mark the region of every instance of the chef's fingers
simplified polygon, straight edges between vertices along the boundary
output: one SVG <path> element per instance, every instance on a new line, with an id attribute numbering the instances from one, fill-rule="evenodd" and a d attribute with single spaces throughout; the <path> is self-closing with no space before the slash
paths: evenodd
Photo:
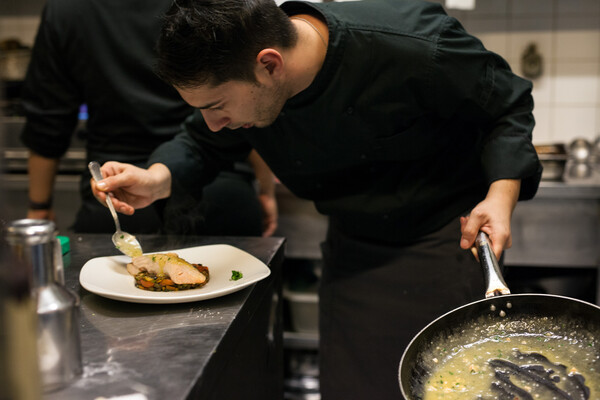
<path id="1" fill-rule="evenodd" d="M 123 172 L 132 166 L 132 164 L 124 163 L 113 161 L 106 161 L 101 167 L 103 177 L 105 177 L 117 175 Z"/>
<path id="2" fill-rule="evenodd" d="M 269 219 L 265 219 L 263 222 L 263 230 L 262 237 L 268 237 L 272 236 L 275 232 L 277 228 L 277 221 L 275 220 Z"/>
<path id="3" fill-rule="evenodd" d="M 504 230 L 500 229 L 500 225 L 490 223 L 489 218 L 486 214 L 478 210 L 474 209 L 470 215 L 466 217 L 461 217 L 461 229 L 462 235 L 460 245 L 462 249 L 471 249 L 476 259 L 479 260 L 475 246 L 474 248 L 476 238 L 479 231 L 485 232 L 488 236 L 490 240 L 492 250 L 498 260 L 509 243 L 511 243 L 509 231 L 505 232 Z"/>
<path id="4" fill-rule="evenodd" d="M 494 234 L 489 236 L 492 244 L 492 249 L 497 259 L 499 260 L 504 250 L 510 248 L 512 244 L 512 240 L 510 232 L 506 232 L 498 230 L 494 230 Z"/>
<path id="5" fill-rule="evenodd" d="M 461 217 L 461 232 L 462 234 L 460 242 L 460 247 L 466 250 L 473 246 L 477 235 L 480 229 L 485 231 L 483 225 L 485 222 L 484 216 L 474 210 L 469 216 L 465 217 Z M 487 232 L 489 236 L 489 232 Z"/>
<path id="6" fill-rule="evenodd" d="M 469 217 L 468 215 L 466 216 L 460 216 L 461 234 L 464 230 L 464 228 L 467 223 Z M 479 262 L 479 259 L 477 250 L 474 244 L 474 242 L 469 248 L 471 252 L 475 259 Z"/>
<path id="7" fill-rule="evenodd" d="M 94 196 L 100 203 L 105 204 L 106 194 L 107 193 L 102 192 L 98 186 L 97 187 L 97 183 L 92 177 L 90 180 L 90 185 Z"/>
<path id="8" fill-rule="evenodd" d="M 104 207 L 109 207 L 106 203 L 106 197 L 108 194 L 99 190 L 97 183 L 94 179 L 90 179 L 90 185 L 92 188 L 92 192 L 94 196 Z M 121 202 L 115 197 L 111 195 L 111 199 L 116 211 L 125 214 L 129 215 L 133 214 L 133 207 L 132 207 L 126 203 Z"/>
<path id="9" fill-rule="evenodd" d="M 94 197 L 102 204 L 106 207 L 108 207 L 106 203 L 106 197 L 108 194 L 106 187 L 106 185 L 98 185 L 98 183 L 102 183 L 104 181 L 97 182 L 91 178 L 90 183 Z M 120 200 L 114 196 L 111 195 L 111 200 L 116 211 L 128 215 L 132 215 L 136 209 L 129 204 Z"/>
<path id="10" fill-rule="evenodd" d="M 123 214 L 128 215 L 133 215 L 135 211 L 135 208 L 127 202 L 119 200 L 118 198 L 111 194 L 111 200 L 116 211 Z"/>

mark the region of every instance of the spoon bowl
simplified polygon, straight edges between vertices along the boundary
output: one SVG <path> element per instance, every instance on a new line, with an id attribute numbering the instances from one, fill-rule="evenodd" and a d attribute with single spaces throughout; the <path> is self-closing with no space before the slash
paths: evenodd
<path id="1" fill-rule="evenodd" d="M 112 236 L 112 240 L 116 248 L 124 254 L 132 258 L 143 254 L 141 246 L 135 236 L 126 232 L 121 230 L 118 216 L 111 200 L 111 195 L 107 193 L 106 202 L 113 218 L 115 223 L 116 229 L 115 233 Z M 87 165 L 94 180 L 97 182 L 103 179 L 99 163 L 95 161 L 92 161 Z"/>

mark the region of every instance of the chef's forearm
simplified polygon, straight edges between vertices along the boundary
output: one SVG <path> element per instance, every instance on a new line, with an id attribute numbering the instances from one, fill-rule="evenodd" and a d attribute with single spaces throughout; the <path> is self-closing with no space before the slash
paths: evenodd
<path id="1" fill-rule="evenodd" d="M 50 204 L 51 202 L 54 185 L 60 159 L 42 157 L 36 153 L 30 152 L 28 163 L 29 185 L 29 200 L 34 204 Z"/>

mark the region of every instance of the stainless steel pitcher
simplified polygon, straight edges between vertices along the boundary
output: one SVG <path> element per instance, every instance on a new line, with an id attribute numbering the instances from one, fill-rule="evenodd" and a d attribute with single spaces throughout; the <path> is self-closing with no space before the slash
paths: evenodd
<path id="1" fill-rule="evenodd" d="M 13 251 L 26 267 L 31 268 L 32 274 L 32 295 L 35 299 L 37 306 L 38 340 L 38 360 L 44 391 L 51 391 L 63 387 L 78 377 L 82 371 L 81 349 L 79 327 L 79 299 L 76 294 L 64 287 L 64 280 L 60 244 L 56 237 L 56 229 L 53 222 L 45 220 L 22 219 L 11 222 L 6 228 L 6 238 Z"/>

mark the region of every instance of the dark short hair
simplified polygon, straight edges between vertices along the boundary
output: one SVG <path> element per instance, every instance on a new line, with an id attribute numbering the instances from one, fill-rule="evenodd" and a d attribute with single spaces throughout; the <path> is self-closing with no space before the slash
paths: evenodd
<path id="1" fill-rule="evenodd" d="M 273 0 L 175 0 L 165 15 L 160 35 L 157 44 L 157 73 L 164 81 L 181 88 L 191 88 L 206 84 L 215 85 L 234 80 L 256 82 L 254 71 L 256 56 L 262 49 L 277 46 L 284 48 L 293 47 L 298 37 L 288 17 Z"/>

